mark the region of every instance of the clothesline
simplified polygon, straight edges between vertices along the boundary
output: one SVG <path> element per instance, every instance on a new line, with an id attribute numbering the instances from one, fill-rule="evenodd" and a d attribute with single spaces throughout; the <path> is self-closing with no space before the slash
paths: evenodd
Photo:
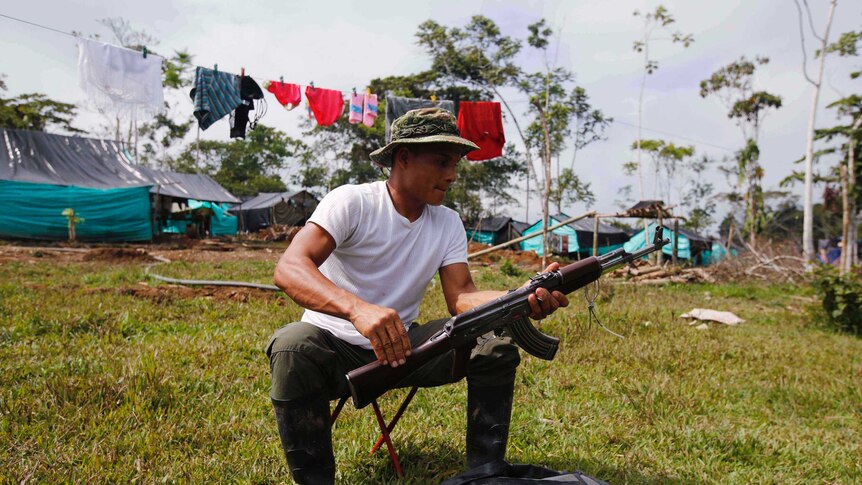
<path id="1" fill-rule="evenodd" d="M 736 150 L 726 147 L 694 138 L 676 134 L 669 132 L 642 126 L 642 130 L 677 138 L 701 145 L 715 148 L 731 152 Z M 0 13 L 0 17 L 56 33 L 62 34 L 77 39 L 81 38 L 79 35 L 27 20 Z M 264 83 L 268 81 L 282 80 L 283 76 L 266 78 L 245 74 L 249 77 L 260 83 Z M 628 126 L 637 126 L 634 124 L 614 118 L 612 122 Z M 508 104 L 521 104 L 528 103 L 529 100 L 516 100 L 507 100 Z M 349 90 L 345 89 L 327 88 L 328 89 L 335 89 L 344 93 L 352 93 L 355 87 Z M 113 45 L 108 43 L 95 40 L 93 41 L 108 45 Z M 129 50 L 132 50 L 121 46 L 113 46 Z M 148 53 L 148 55 L 155 55 L 163 59 L 164 57 Z M 217 66 L 217 63 L 212 64 Z M 311 85 L 312 82 L 306 85 Z"/>

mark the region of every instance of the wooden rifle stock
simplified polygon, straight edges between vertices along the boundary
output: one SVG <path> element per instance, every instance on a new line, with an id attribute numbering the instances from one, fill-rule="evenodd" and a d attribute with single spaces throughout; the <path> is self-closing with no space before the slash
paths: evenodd
<path id="1" fill-rule="evenodd" d="M 394 367 L 375 361 L 353 370 L 347 374 L 348 381 L 354 405 L 358 409 L 365 407 L 387 391 L 396 387 L 399 382 L 434 358 L 443 354 L 452 348 L 449 336 L 445 331 L 441 331 L 427 341 L 413 349 L 410 356 L 406 358 L 405 364 Z"/>

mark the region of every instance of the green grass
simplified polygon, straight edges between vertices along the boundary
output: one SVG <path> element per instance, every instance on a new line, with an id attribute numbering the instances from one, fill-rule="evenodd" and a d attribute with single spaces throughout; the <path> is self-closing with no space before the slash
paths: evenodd
<path id="1" fill-rule="evenodd" d="M 758 284 L 652 287 L 605 285 L 596 307 L 604 323 L 627 337 L 624 341 L 588 326 L 582 293 L 571 294 L 572 307 L 541 324 L 543 331 L 562 338 L 562 347 L 553 363 L 525 357 L 519 372 L 508 460 L 560 469 L 579 469 L 614 483 L 803 483 L 862 483 L 862 339 L 835 333 L 818 325 L 809 288 Z M 209 297 L 148 299 L 123 290 L 144 281 L 143 263 L 61 263 L 0 263 L 0 482 L 239 482 L 272 483 L 289 481 L 268 400 L 269 370 L 263 347 L 274 330 L 300 316 L 302 310 L 285 298 L 267 294 L 242 302 Z M 465 388 L 462 384 L 420 391 L 393 436 L 410 483 L 434 483 L 463 470 Z M 333 430 L 340 483 L 384 483 L 397 481 L 386 454 L 368 455 L 377 430 L 371 410 L 356 411 L 348 405 Z M 211 264 L 174 262 L 157 267 L 157 273 L 173 277 L 270 281 L 271 263 L 253 262 Z M 694 307 L 731 310 L 747 320 L 744 325 L 697 331 L 677 317 Z M 473 276 L 482 288 L 503 288 L 520 285 L 520 279 L 481 268 Z M 437 318 L 446 311 L 438 285 L 433 286 L 421 308 L 421 319 Z M 383 399 L 384 413 L 392 414 L 404 391 L 395 391 Z"/>

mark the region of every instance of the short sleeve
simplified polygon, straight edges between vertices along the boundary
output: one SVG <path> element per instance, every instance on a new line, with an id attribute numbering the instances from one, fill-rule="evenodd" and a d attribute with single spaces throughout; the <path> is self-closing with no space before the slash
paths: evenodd
<path id="1" fill-rule="evenodd" d="M 467 263 L 467 242 L 466 233 L 457 214 L 453 210 L 447 219 L 447 227 L 446 234 L 448 235 L 447 242 L 447 247 L 440 267 L 444 267 L 452 264 L 461 263 Z"/>
<path id="2" fill-rule="evenodd" d="M 309 221 L 319 226 L 331 235 L 337 247 L 341 246 L 355 231 L 361 214 L 361 196 L 358 192 L 357 187 L 352 185 L 339 186 L 327 194 L 321 201 L 309 219 Z"/>

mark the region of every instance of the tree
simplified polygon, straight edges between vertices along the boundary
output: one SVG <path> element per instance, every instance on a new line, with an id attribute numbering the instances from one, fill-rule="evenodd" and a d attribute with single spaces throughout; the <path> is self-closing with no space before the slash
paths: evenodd
<path id="1" fill-rule="evenodd" d="M 595 202 L 595 196 L 591 188 L 589 183 L 584 183 L 575 173 L 571 168 L 566 168 L 557 176 L 551 188 L 550 197 L 557 206 L 557 212 L 562 212 L 565 205 L 582 202 L 589 206 Z"/>
<path id="2" fill-rule="evenodd" d="M 300 141 L 293 139 L 276 129 L 263 125 L 259 125 L 248 133 L 247 139 L 236 139 L 230 142 L 214 141 L 200 141 L 199 158 L 194 146 L 187 147 L 170 168 L 181 172 L 194 173 L 204 173 L 210 176 L 232 193 L 239 196 L 246 195 L 254 195 L 260 192 L 281 192 L 287 189 L 279 174 L 280 170 L 287 168 L 290 161 L 301 157 L 307 153 L 307 147 Z"/>
<path id="3" fill-rule="evenodd" d="M 699 159 L 692 158 L 687 167 L 689 174 L 687 181 L 687 187 L 682 198 L 682 202 L 686 208 L 688 216 L 683 226 L 697 232 L 707 228 L 713 223 L 716 206 L 713 196 L 713 184 L 705 180 L 701 174 L 714 162 L 706 156 Z"/>
<path id="4" fill-rule="evenodd" d="M 454 27 L 448 28 L 432 20 L 427 21 L 420 25 L 417 35 L 418 42 L 432 59 L 432 71 L 442 73 L 442 80 L 450 85 L 464 85 L 477 91 L 475 99 L 488 99 L 494 96 L 501 101 L 516 129 L 522 142 L 526 147 L 526 137 L 518 117 L 501 91 L 502 87 L 517 85 L 522 71 L 514 61 L 522 46 L 521 41 L 502 34 L 499 28 L 491 19 L 478 15 L 472 17 L 469 23 L 463 28 Z M 525 211 L 529 215 L 530 179 L 539 184 L 533 163 L 533 154 L 528 149 L 524 153 L 527 174 L 526 185 Z"/>
<path id="5" fill-rule="evenodd" d="M 687 167 L 688 161 L 694 154 L 694 146 L 679 146 L 663 140 L 635 140 L 632 144 L 633 149 L 646 152 L 652 160 L 655 180 L 654 185 L 657 195 L 664 201 L 670 205 L 673 197 L 673 184 L 678 169 Z M 630 173 L 635 170 L 638 162 L 630 162 L 623 167 Z"/>
<path id="6" fill-rule="evenodd" d="M 82 133 L 83 131 L 74 127 L 72 123 L 76 115 L 76 109 L 75 105 L 52 100 L 42 93 L 32 93 L 22 94 L 9 99 L 2 95 L 7 89 L 4 74 L 0 74 L 0 127 L 5 128 L 44 131 L 55 129 L 71 133 Z"/>
<path id="7" fill-rule="evenodd" d="M 821 46 L 817 53 L 820 58 L 816 81 L 812 80 L 808 75 L 806 62 L 807 54 L 805 50 L 805 36 L 803 28 L 803 12 L 798 0 L 794 0 L 798 12 L 800 35 L 803 58 L 802 68 L 805 79 L 812 84 L 813 88 L 807 131 L 805 162 L 805 181 L 804 194 L 803 253 L 806 261 L 814 260 L 813 227 L 813 175 L 815 124 L 816 115 L 826 59 L 828 52 L 827 48 L 829 35 L 837 0 L 831 0 L 824 33 L 822 37 L 815 32 L 808 3 L 804 2 L 806 14 L 814 37 L 821 41 Z"/>
<path id="8" fill-rule="evenodd" d="M 637 124 L 638 128 L 637 139 L 634 147 L 637 154 L 636 164 L 639 181 L 640 199 L 645 200 L 645 193 L 641 160 L 642 123 L 643 115 L 643 100 L 647 77 L 655 72 L 658 68 L 658 61 L 650 57 L 650 43 L 658 41 L 668 41 L 681 44 L 686 48 L 695 40 L 691 34 L 685 34 L 680 31 L 672 31 L 669 27 L 677 21 L 664 6 L 658 5 L 654 11 L 645 13 L 635 10 L 634 16 L 643 18 L 643 31 L 641 39 L 633 42 L 633 49 L 637 52 L 643 54 L 643 71 L 638 100 L 638 119 Z M 661 34 L 665 37 L 654 37 Z"/>
<path id="9" fill-rule="evenodd" d="M 764 219 L 763 191 L 761 185 L 763 170 L 759 162 L 760 152 L 758 145 L 759 133 L 768 110 L 781 108 L 782 98 L 764 91 L 755 91 L 753 81 L 757 65 L 768 64 L 768 58 L 756 57 L 753 62 L 742 56 L 739 60 L 732 62 L 713 73 L 710 77 L 700 83 L 700 93 L 701 97 L 715 96 L 722 100 L 728 110 L 728 117 L 733 120 L 741 130 L 746 145 L 736 153 L 736 165 L 735 170 L 737 190 L 742 191 L 741 199 L 745 204 L 745 230 L 754 248 L 758 232 L 763 228 Z"/>

